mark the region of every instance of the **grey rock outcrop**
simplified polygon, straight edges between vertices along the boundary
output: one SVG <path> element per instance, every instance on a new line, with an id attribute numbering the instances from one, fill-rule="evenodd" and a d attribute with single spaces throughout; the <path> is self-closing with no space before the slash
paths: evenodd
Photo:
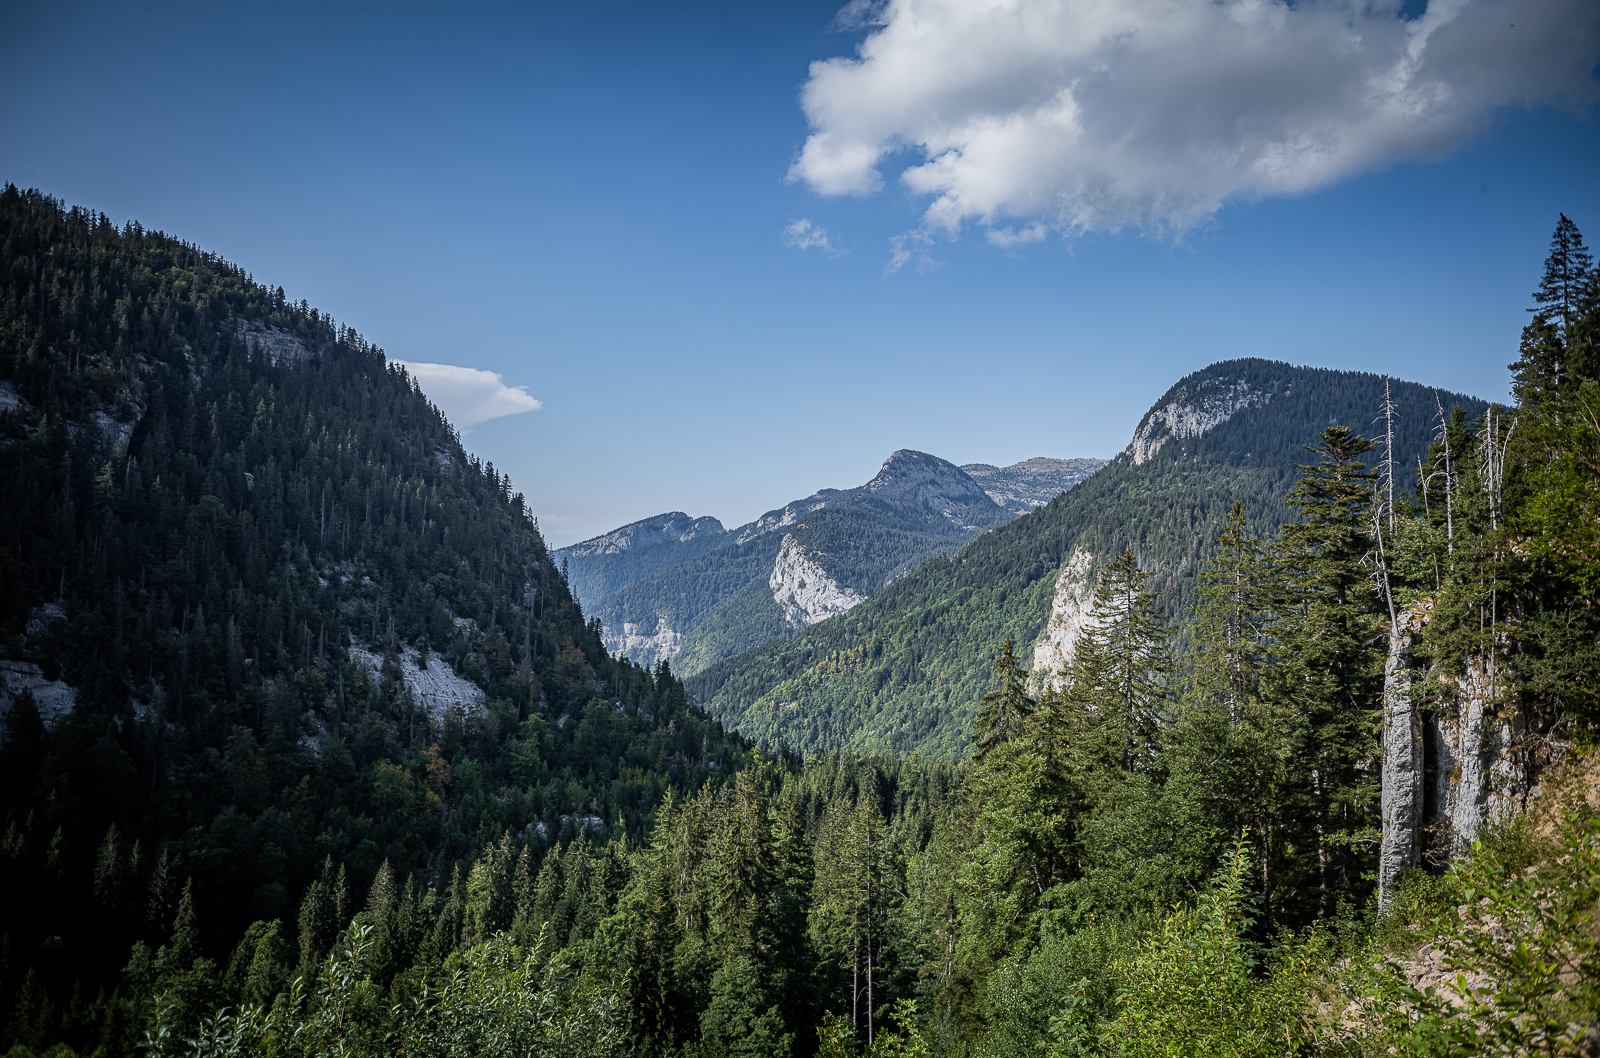
<path id="1" fill-rule="evenodd" d="M 1389 651 L 1385 666 L 1383 709 L 1381 789 L 1381 840 L 1378 871 L 1380 909 L 1386 907 L 1404 871 L 1420 865 L 1422 853 L 1422 823 L 1424 808 L 1424 754 L 1422 713 L 1417 691 L 1418 674 L 1413 663 L 1414 629 L 1420 626 L 1420 617 L 1408 610 L 1401 615 L 1389 634 Z"/>
<path id="2" fill-rule="evenodd" d="M 768 583 L 776 602 L 790 627 L 806 627 L 845 612 L 864 601 L 866 597 L 840 585 L 819 563 L 819 556 L 809 551 L 791 534 L 785 534 Z"/>
<path id="3" fill-rule="evenodd" d="M 1089 626 L 1096 581 L 1093 571 L 1093 557 L 1086 549 L 1076 548 L 1060 568 L 1056 580 L 1049 619 L 1034 646 L 1032 665 L 1034 680 L 1041 685 L 1054 684 L 1061 673 L 1073 658 L 1076 642 Z"/>
<path id="4" fill-rule="evenodd" d="M 668 626 L 667 622 L 658 618 L 653 632 L 641 623 L 623 622 L 620 635 L 615 633 L 608 627 L 603 637 L 606 648 L 612 654 L 623 653 L 635 658 L 646 657 L 659 661 L 672 658 L 681 647 L 684 636 Z"/>
<path id="5" fill-rule="evenodd" d="M 1139 424 L 1128 449 L 1136 466 L 1154 457 L 1169 439 L 1195 439 L 1226 421 L 1240 410 L 1267 404 L 1275 395 L 1271 390 L 1252 388 L 1247 381 L 1212 378 L 1178 389 L 1173 399 L 1152 409 Z"/>
<path id="6" fill-rule="evenodd" d="M 46 729 L 50 729 L 76 705 L 76 690 L 60 679 L 50 680 L 46 678 L 40 666 L 31 662 L 12 660 L 0 660 L 0 741 L 2 741 L 16 700 L 25 692 L 31 693 L 35 705 Z"/>
<path id="7" fill-rule="evenodd" d="M 436 727 L 442 726 L 447 710 L 456 709 L 467 715 L 485 712 L 486 694 L 476 685 L 456 674 L 447 662 L 437 654 L 429 655 L 426 668 L 422 668 L 420 652 L 411 647 L 402 647 L 398 652 L 401 679 L 416 704 Z M 352 660 L 368 669 L 376 681 L 382 677 L 383 655 L 352 644 L 349 651 Z"/>
<path id="8" fill-rule="evenodd" d="M 1028 513 L 1048 503 L 1063 492 L 1067 491 L 1106 464 L 1106 460 L 1094 458 L 1059 459 L 1037 457 L 1004 467 L 976 463 L 963 465 L 959 468 L 973 478 L 994 502 L 1007 511 L 1016 514 Z"/>
<path id="9" fill-rule="evenodd" d="M 1380 908 L 1388 904 L 1404 870 L 1427 862 L 1446 863 L 1467 853 L 1481 826 L 1519 813 L 1538 792 L 1538 775 L 1564 755 L 1565 744 L 1551 737 L 1546 722 L 1528 712 L 1513 694 L 1517 676 L 1490 657 L 1469 657 L 1461 675 L 1426 671 L 1414 652 L 1431 617 L 1433 602 L 1424 600 L 1400 615 L 1398 631 L 1392 632 L 1385 674 L 1381 785 L 1382 829 L 1379 856 Z"/>
<path id="10" fill-rule="evenodd" d="M 971 477 L 954 464 L 934 456 L 911 450 L 898 450 L 890 455 L 876 476 L 863 487 L 864 492 L 884 501 L 912 504 L 964 528 L 982 527 L 1010 517 Z"/>
<path id="11" fill-rule="evenodd" d="M 265 327 L 258 323 L 239 321 L 237 334 L 252 354 L 264 358 L 277 365 L 292 366 L 314 358 L 318 355 L 316 351 L 310 349 L 297 337 L 277 328 Z"/>

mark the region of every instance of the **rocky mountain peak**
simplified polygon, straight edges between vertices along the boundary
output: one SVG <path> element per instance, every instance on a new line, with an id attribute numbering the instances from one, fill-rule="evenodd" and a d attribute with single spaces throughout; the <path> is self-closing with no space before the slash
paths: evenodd
<path id="1" fill-rule="evenodd" d="M 1225 422 L 1240 410 L 1265 405 L 1280 392 L 1275 385 L 1222 373 L 1203 376 L 1225 365 L 1218 365 L 1183 380 L 1171 389 L 1142 419 L 1127 450 L 1136 466 L 1154 457 L 1169 439 L 1183 440 L 1197 438 Z"/>
<path id="2" fill-rule="evenodd" d="M 973 478 L 994 502 L 1006 510 L 1016 514 L 1027 513 L 1042 506 L 1088 477 L 1106 463 L 1104 459 L 1089 457 L 1069 459 L 1035 457 L 1006 467 L 978 463 L 964 465 L 960 468 Z"/>
<path id="3" fill-rule="evenodd" d="M 911 450 L 897 450 L 885 461 L 877 475 L 863 487 L 865 493 L 890 502 L 914 504 L 963 526 L 983 526 L 1004 517 L 1005 513 L 969 475 L 956 465 L 932 455 Z"/>
<path id="4" fill-rule="evenodd" d="M 700 536 L 726 533 L 719 519 L 709 516 L 693 518 L 680 510 L 653 516 L 635 522 L 561 550 L 566 554 L 584 557 L 640 550 L 672 543 L 683 543 Z"/>

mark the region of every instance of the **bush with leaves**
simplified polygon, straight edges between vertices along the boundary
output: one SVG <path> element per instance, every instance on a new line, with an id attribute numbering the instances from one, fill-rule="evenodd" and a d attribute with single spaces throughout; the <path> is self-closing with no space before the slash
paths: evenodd
<path id="1" fill-rule="evenodd" d="M 913 1000 L 902 999 L 895 1002 L 892 1020 L 899 1027 L 898 1031 L 885 1027 L 877 1031 L 866 1048 L 860 1048 L 856 1042 L 854 1029 L 846 1019 L 829 1013 L 818 1028 L 819 1045 L 817 1058 L 928 1058 L 930 1051 L 916 1026 L 917 1003 Z"/>
<path id="2" fill-rule="evenodd" d="M 372 930 L 358 925 L 347 932 L 339 949 L 328 957 L 313 988 L 301 977 L 269 1007 L 254 1005 L 236 1011 L 222 1010 L 202 1024 L 198 1038 L 179 1042 L 162 1012 L 168 1004 L 165 995 L 155 997 L 156 1017 L 145 1043 L 150 1054 L 219 1058 L 238 1056 L 413 1055 L 428 1058 L 495 1058 L 531 1055 L 600 1057 L 625 1053 L 625 1034 L 615 993 L 580 983 L 553 960 L 543 933 L 531 948 L 520 947 L 503 932 L 458 954 L 441 980 L 426 982 L 408 1001 L 388 1007 L 366 971 Z"/>
<path id="3" fill-rule="evenodd" d="M 1247 884 L 1251 862 L 1246 841 L 1237 841 L 1197 908 L 1176 910 L 1160 927 L 1115 964 L 1118 987 L 1110 1017 L 1096 1016 L 1097 1006 L 1086 995 L 1070 1001 L 1051 1022 L 1050 1058 L 1091 1055 L 1245 1058 L 1298 1053 L 1309 1047 L 1311 1026 L 1302 1015 L 1305 980 L 1315 960 L 1316 944 L 1300 945 L 1270 973 L 1262 974 L 1256 945 L 1250 941 Z"/>
<path id="4" fill-rule="evenodd" d="M 1427 928 L 1454 978 L 1442 986 L 1412 987 L 1392 960 L 1376 967 L 1374 1016 L 1389 1053 L 1437 1058 L 1484 1058 L 1488 1056 L 1590 1054 L 1600 1042 L 1600 819 L 1590 810 L 1569 811 L 1561 825 L 1559 847 L 1532 866 L 1524 867 L 1513 843 L 1474 842 L 1474 855 L 1451 871 L 1460 904 L 1437 916 Z"/>

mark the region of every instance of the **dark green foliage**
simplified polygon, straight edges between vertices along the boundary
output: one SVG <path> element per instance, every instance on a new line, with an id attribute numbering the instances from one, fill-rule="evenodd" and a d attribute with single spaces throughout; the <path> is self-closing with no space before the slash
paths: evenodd
<path id="1" fill-rule="evenodd" d="M 918 505 L 886 501 L 864 487 L 848 491 L 826 490 L 789 506 L 802 512 L 823 498 L 829 505 L 794 518 L 781 509 L 723 536 L 721 547 L 701 553 L 706 537 L 645 549 L 638 558 L 608 554 L 570 558 L 594 582 L 613 582 L 626 570 L 642 572 L 669 555 L 678 560 L 657 574 L 639 577 L 604 595 L 587 597 L 587 607 L 609 630 L 632 624 L 645 636 L 659 634 L 662 625 L 685 637 L 672 661 L 686 676 L 774 639 L 789 638 L 797 632 L 774 601 L 769 579 L 783 539 L 790 536 L 810 553 L 823 555 L 825 568 L 840 586 L 865 598 L 934 557 L 953 552 L 972 539 L 976 528 L 1011 517 L 998 507 L 971 513 L 976 525 L 964 526 Z"/>
<path id="2" fill-rule="evenodd" d="M 1180 381 L 1155 407 L 1210 386 L 1243 384 L 1249 392 L 1272 394 L 1267 403 L 1245 408 L 1196 439 L 1171 438 L 1140 465 L 1129 451 L 1042 509 L 980 535 L 953 557 L 935 559 L 841 617 L 820 623 L 792 640 L 771 643 L 695 674 L 688 689 L 717 715 L 758 741 L 814 752 L 847 746 L 869 751 L 922 752 L 955 758 L 968 752 L 967 733 L 977 704 L 989 689 L 990 662 L 1008 635 L 1025 661 L 1048 616 L 1057 570 L 1078 546 L 1105 562 L 1131 548 L 1147 572 L 1158 603 L 1168 613 L 1186 613 L 1195 602 L 1195 580 L 1236 501 L 1256 525 L 1275 526 L 1286 520 L 1283 498 L 1293 485 L 1306 443 L 1331 422 L 1364 427 L 1383 403 L 1384 381 L 1380 376 L 1293 367 L 1259 359 L 1218 363 Z M 1397 407 L 1395 459 L 1407 467 L 1428 450 L 1437 399 L 1481 413 L 1483 402 L 1406 383 L 1392 384 Z"/>
<path id="3" fill-rule="evenodd" d="M 0 1047 L 9 1039 L 65 1039 L 77 1047 L 105 1032 L 131 1032 L 144 997 L 167 980 L 191 1018 L 212 999 L 262 993 L 292 969 L 319 965 L 388 860 L 387 896 L 373 906 L 374 958 L 384 982 L 442 962 L 459 941 L 507 923 L 505 900 L 470 901 L 472 861 L 509 831 L 533 856 L 588 829 L 606 841 L 642 831 L 663 794 L 738 770 L 747 749 L 694 709 L 667 667 L 650 672 L 609 657 L 569 592 L 509 479 L 464 452 L 455 432 L 406 375 L 352 331 L 198 248 L 7 186 L 0 194 L 0 379 L 12 410 L 0 414 L 0 651 L 75 689 L 76 708 L 44 717 L 30 694 L 10 704 L 0 756 L 0 821 L 9 893 L 33 912 L 9 921 L 0 976 Z M 482 710 L 427 714 L 399 679 L 401 651 L 461 674 L 485 695 Z M 21 1022 L 9 1015 L 26 978 L 38 1002 Z M 386 659 L 376 674 L 360 662 L 356 646 Z M 253 924 L 278 923 L 271 943 Z"/>

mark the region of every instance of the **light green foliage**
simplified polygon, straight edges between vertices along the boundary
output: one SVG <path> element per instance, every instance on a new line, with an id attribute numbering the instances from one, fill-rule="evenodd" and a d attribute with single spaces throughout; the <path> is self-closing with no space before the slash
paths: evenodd
<path id="1" fill-rule="evenodd" d="M 269 1007 L 257 1006 L 221 1012 L 204 1023 L 195 1039 L 179 1043 L 165 1014 L 165 996 L 156 996 L 157 1020 L 146 1044 L 153 1053 L 206 1058 L 232 1056 L 416 1055 L 434 1058 L 509 1058 L 531 1054 L 604 1057 L 625 1052 L 617 996 L 585 985 L 559 967 L 542 937 L 531 949 L 519 947 L 502 933 L 461 952 L 457 966 L 438 982 L 429 982 L 405 1002 L 390 1008 L 366 972 L 371 930 L 356 926 L 345 935 L 338 950 L 325 961 L 314 986 L 300 978 Z"/>
<path id="2" fill-rule="evenodd" d="M 1051 1058 L 1082 1055 L 1115 1055 L 1130 1058 L 1239 1058 L 1296 1053 L 1307 1041 L 1307 1027 L 1301 1015 L 1305 998 L 1295 986 L 1302 966 L 1292 963 L 1266 975 L 1260 974 L 1256 947 L 1245 936 L 1251 921 L 1247 913 L 1250 861 L 1248 845 L 1242 841 L 1233 848 L 1210 888 L 1195 908 L 1175 911 L 1157 930 L 1113 964 L 1117 987 L 1110 1017 L 1096 1018 L 1084 995 L 1076 996 L 1052 1022 Z"/>
<path id="3" fill-rule="evenodd" d="M 861 1047 L 857 1041 L 857 1033 L 847 1020 L 831 1014 L 825 1016 L 818 1030 L 819 1045 L 817 1058 L 926 1058 L 932 1052 L 917 1028 L 917 1005 L 914 1000 L 902 999 L 894 1004 L 893 1021 L 896 1028 L 883 1027 L 877 1030 L 867 1046 Z"/>
<path id="4" fill-rule="evenodd" d="M 1552 851 L 1531 866 L 1491 844 L 1475 843 L 1474 854 L 1451 871 L 1451 895 L 1460 902 L 1426 924 L 1429 943 L 1443 952 L 1445 967 L 1455 975 L 1443 985 L 1417 989 L 1406 984 L 1392 964 L 1378 967 L 1369 985 L 1379 999 L 1370 1009 L 1382 1038 L 1397 1054 L 1431 1058 L 1452 1058 L 1575 1053 L 1579 1038 L 1594 1025 L 1600 1005 L 1600 818 L 1585 808 L 1567 814 Z"/>

